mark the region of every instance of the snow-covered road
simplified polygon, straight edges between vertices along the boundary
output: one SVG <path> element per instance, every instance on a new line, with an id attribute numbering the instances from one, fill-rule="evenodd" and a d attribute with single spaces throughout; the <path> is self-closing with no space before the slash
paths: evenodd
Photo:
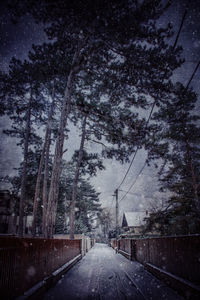
<path id="1" fill-rule="evenodd" d="M 61 280 L 52 288 L 46 293 L 43 299 L 48 300 L 52 299 L 59 300 L 89 299 L 108 300 L 117 299 L 152 300 L 183 300 L 180 296 L 146 271 L 142 265 L 136 262 L 131 262 L 120 254 L 116 254 L 113 249 L 104 244 L 96 244 L 86 255 L 83 259 L 76 264 L 71 270 L 67 272 Z"/>

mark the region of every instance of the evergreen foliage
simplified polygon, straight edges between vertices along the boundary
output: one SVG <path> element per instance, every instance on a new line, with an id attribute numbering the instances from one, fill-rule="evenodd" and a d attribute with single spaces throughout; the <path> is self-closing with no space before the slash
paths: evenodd
<path id="1" fill-rule="evenodd" d="M 96 217 L 98 212 L 101 211 L 101 206 L 99 202 L 99 195 L 91 185 L 89 181 L 80 176 L 79 181 L 77 192 L 77 196 L 75 206 L 75 234 L 86 233 L 84 234 L 91 232 L 94 227 L 93 221 Z M 72 191 L 73 185 L 73 180 L 75 171 L 75 167 L 73 163 L 64 163 L 60 184 L 57 211 L 56 222 L 55 233 L 69 233 L 69 213 L 71 202 Z"/>
<path id="2" fill-rule="evenodd" d="M 199 117 L 194 111 L 197 98 L 196 93 L 191 89 L 187 89 L 182 84 L 178 83 L 172 88 L 168 103 L 162 105 L 157 113 L 154 114 L 154 119 L 162 124 L 162 128 L 158 133 L 159 138 L 161 138 L 161 143 L 165 142 L 168 146 L 167 151 L 160 157 L 164 157 L 164 165 L 160 172 L 160 177 L 161 189 L 164 193 L 169 194 L 168 205 L 166 209 L 153 213 L 148 221 L 148 230 L 156 224 L 162 234 L 186 234 L 199 233 L 200 229 L 200 189 L 199 185 L 200 167 L 200 138 Z"/>
<path id="3" fill-rule="evenodd" d="M 146 119 L 140 116 L 140 112 L 150 108 L 155 100 L 156 107 L 162 107 L 167 105 L 172 86 L 170 79 L 175 69 L 180 66 L 182 62 L 180 58 L 181 48 L 168 46 L 167 39 L 172 36 L 172 29 L 170 24 L 164 28 L 159 28 L 156 23 L 158 19 L 166 9 L 159 0 L 150 1 L 146 0 L 141 1 L 113 0 L 108 1 L 88 0 L 84 1 L 78 0 L 66 1 L 62 0 L 54 1 L 14 0 L 10 2 L 13 19 L 28 13 L 33 16 L 35 20 L 44 26 L 49 43 L 33 47 L 29 55 L 30 62 L 20 62 L 12 59 L 10 70 L 11 84 L 9 83 L 5 97 L 12 95 L 16 105 L 10 114 L 14 121 L 18 115 L 23 115 L 28 106 L 19 106 L 21 99 L 31 90 L 31 105 L 29 112 L 35 111 L 35 115 L 42 120 L 45 107 L 40 107 L 47 95 L 51 94 L 53 83 L 56 90 L 56 95 L 59 100 L 60 114 L 56 134 L 55 150 L 51 175 L 46 213 L 46 237 L 52 237 L 54 230 L 56 218 L 56 211 L 59 198 L 60 178 L 62 167 L 63 148 L 64 142 L 67 137 L 66 130 L 67 124 L 70 120 L 76 124 L 85 119 L 82 123 L 82 140 L 79 151 L 74 154 L 74 161 L 78 162 L 74 177 L 73 188 L 71 192 L 75 200 L 80 174 L 86 174 L 95 175 L 97 168 L 103 169 L 103 165 L 99 154 L 86 152 L 84 145 L 85 139 L 103 145 L 102 155 L 106 158 L 115 158 L 123 163 L 129 161 L 129 157 L 135 150 L 145 146 L 149 153 L 149 157 L 153 155 L 158 157 L 168 147 L 167 143 L 160 144 L 155 152 L 155 136 L 160 134 L 159 129 L 156 125 L 146 126 Z M 26 145 L 27 150 L 31 144 L 31 136 L 33 136 L 34 126 L 32 126 Z M 79 226 L 83 221 L 83 215 L 81 215 Z M 17 119 L 18 124 L 24 120 Z M 30 127 L 25 130 L 27 135 Z M 14 86 L 15 93 L 11 94 Z M 32 119 L 28 118 L 31 126 Z M 6 110 L 3 105 L 1 111 Z M 84 224 L 88 223 L 84 219 Z M 89 224 L 85 227 L 89 228 Z"/>

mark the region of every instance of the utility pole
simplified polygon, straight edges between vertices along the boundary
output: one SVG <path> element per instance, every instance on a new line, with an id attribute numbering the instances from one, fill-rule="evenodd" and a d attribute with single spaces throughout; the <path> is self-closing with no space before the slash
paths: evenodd
<path id="1" fill-rule="evenodd" d="M 119 212 L 118 197 L 118 189 L 115 190 L 116 202 L 116 241 L 118 239 L 119 229 L 119 225 L 118 220 L 119 216 Z"/>

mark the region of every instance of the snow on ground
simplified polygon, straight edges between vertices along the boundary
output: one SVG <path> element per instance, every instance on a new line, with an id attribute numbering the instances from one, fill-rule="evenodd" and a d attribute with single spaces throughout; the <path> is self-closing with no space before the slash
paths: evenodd
<path id="1" fill-rule="evenodd" d="M 104 300 L 121 299 L 148 300 L 183 300 L 180 296 L 145 270 L 143 266 L 137 262 L 132 262 L 128 260 L 120 254 L 116 254 L 113 249 L 104 244 L 96 244 L 86 255 L 83 259 L 76 264 L 70 271 L 66 273 L 60 281 L 46 293 L 43 299 L 46 300 L 58 300 L 99 299 Z"/>

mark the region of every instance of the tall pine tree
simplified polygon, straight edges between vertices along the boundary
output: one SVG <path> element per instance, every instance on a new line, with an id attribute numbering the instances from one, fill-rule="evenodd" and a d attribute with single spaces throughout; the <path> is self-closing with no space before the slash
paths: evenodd
<path id="1" fill-rule="evenodd" d="M 54 161 L 49 194 L 47 214 L 48 222 L 48 236 L 52 236 L 54 231 L 60 174 L 64 140 L 64 132 L 69 116 L 73 94 L 76 90 L 77 82 L 81 76 L 92 76 L 93 82 L 96 86 L 100 83 L 101 89 L 97 89 L 98 93 L 107 97 L 113 106 L 119 105 L 132 106 L 144 106 L 144 94 L 154 96 L 156 92 L 157 99 L 166 90 L 168 78 L 172 75 L 172 71 L 181 63 L 176 58 L 178 52 L 166 45 L 165 40 L 171 33 L 170 28 L 160 29 L 156 28 L 156 21 L 164 10 L 160 1 L 108 1 L 75 1 L 67 2 L 62 0 L 49 2 L 44 0 L 39 2 L 31 1 L 21 1 L 17 0 L 12 2 L 15 14 L 31 13 L 39 21 L 46 25 L 45 30 L 49 39 L 63 46 L 69 58 L 69 66 L 66 70 L 67 80 L 63 99 L 61 116 L 55 150 Z M 114 133 L 109 140 L 115 141 Z M 120 129 L 120 121 L 116 129 Z M 140 92 L 140 97 L 135 96 Z M 123 94 L 123 98 L 118 96 Z"/>

